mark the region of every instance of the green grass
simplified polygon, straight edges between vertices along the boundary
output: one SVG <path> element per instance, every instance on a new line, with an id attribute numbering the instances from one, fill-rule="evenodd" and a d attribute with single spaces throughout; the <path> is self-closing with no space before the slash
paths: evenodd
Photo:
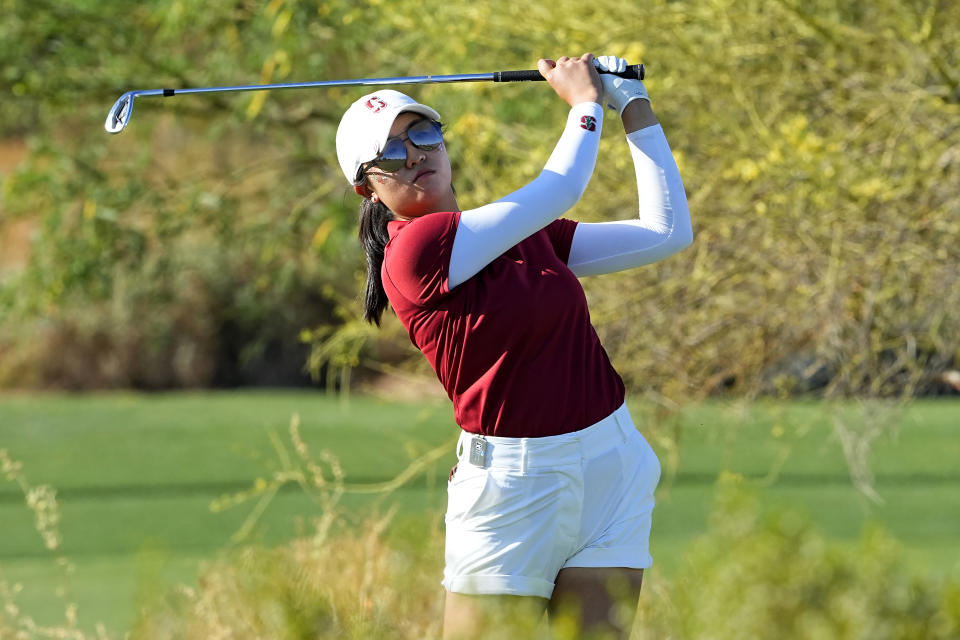
<path id="1" fill-rule="evenodd" d="M 354 396 L 348 404 L 311 392 L 49 395 L 0 395 L 0 448 L 24 463 L 24 473 L 32 485 L 49 484 L 57 489 L 62 511 L 63 552 L 77 567 L 70 580 L 84 628 L 100 620 L 113 630 L 128 628 L 145 593 L 175 582 L 193 582 L 200 562 L 226 546 L 254 507 L 254 501 L 214 514 L 209 505 L 217 497 L 249 488 L 257 478 L 268 478 L 281 466 L 271 432 L 291 451 L 287 430 L 292 414 L 300 415 L 302 435 L 315 455 L 326 448 L 342 462 L 348 484 L 388 481 L 426 451 L 449 442 L 451 453 L 403 488 L 387 495 L 348 494 L 340 501 L 343 528 L 397 506 L 392 534 L 414 540 L 430 527 L 437 527 L 445 504 L 445 479 L 457 430 L 447 403 L 399 404 Z M 940 574 L 959 569 L 955 534 L 960 531 L 959 402 L 930 400 L 880 414 L 890 422 L 868 456 L 882 504 L 872 504 L 853 487 L 833 425 L 836 415 L 855 426 L 865 415 L 855 403 L 841 407 L 814 402 L 713 402 L 685 408 L 678 416 L 657 420 L 649 406 L 633 406 L 634 417 L 665 463 L 652 536 L 657 573 L 669 575 L 681 565 L 688 545 L 706 529 L 714 481 L 722 469 L 742 473 L 760 486 L 767 507 L 801 509 L 836 544 L 854 544 L 865 527 L 881 525 L 899 540 L 915 570 Z M 2 480 L 0 488 L 0 568 L 8 581 L 24 584 L 17 601 L 41 622 L 61 622 L 64 608 L 55 593 L 62 580 L 57 565 L 42 544 L 18 486 Z M 279 492 L 247 542 L 273 546 L 307 531 L 321 508 L 298 487 Z"/>

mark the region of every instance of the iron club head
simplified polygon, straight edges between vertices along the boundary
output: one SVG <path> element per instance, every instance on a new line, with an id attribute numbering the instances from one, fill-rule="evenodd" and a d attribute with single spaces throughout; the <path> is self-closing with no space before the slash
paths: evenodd
<path id="1" fill-rule="evenodd" d="M 127 92 L 120 97 L 109 111 L 105 123 L 105 130 L 109 133 L 116 134 L 123 130 L 129 122 L 132 113 L 134 98 L 134 92 Z"/>

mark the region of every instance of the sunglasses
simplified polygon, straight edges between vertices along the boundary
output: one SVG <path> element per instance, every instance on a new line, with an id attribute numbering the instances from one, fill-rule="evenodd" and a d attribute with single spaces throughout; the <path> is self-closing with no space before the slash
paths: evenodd
<path id="1" fill-rule="evenodd" d="M 361 181 L 371 167 L 376 167 L 386 173 L 393 173 L 404 167 L 407 161 L 407 150 L 405 142 L 409 140 L 416 148 L 426 151 L 433 151 L 440 147 L 443 142 L 443 138 L 441 124 L 433 120 L 423 119 L 412 124 L 401 136 L 388 139 L 381 154 L 373 160 L 361 165 L 357 178 Z"/>

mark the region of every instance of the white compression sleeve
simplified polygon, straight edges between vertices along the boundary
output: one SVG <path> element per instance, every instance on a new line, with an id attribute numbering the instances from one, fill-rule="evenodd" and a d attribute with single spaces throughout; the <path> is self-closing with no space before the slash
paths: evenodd
<path id="1" fill-rule="evenodd" d="M 655 262 L 671 255 L 691 244 L 693 236 L 686 196 L 679 172 L 661 126 L 655 125 L 627 134 L 627 142 L 634 160 L 639 198 L 639 219 L 599 223 L 579 223 L 575 232 L 568 262 L 569 267 L 578 277 L 614 272 Z"/>
<path id="2" fill-rule="evenodd" d="M 511 247 L 547 225 L 568 210 L 580 199 L 594 170 L 602 125 L 603 109 L 599 103 L 586 102 L 575 105 L 569 112 L 565 129 L 544 168 L 537 178 L 522 188 L 491 204 L 462 212 L 452 248 L 449 272 L 449 286 L 453 288 L 470 278 Z"/>

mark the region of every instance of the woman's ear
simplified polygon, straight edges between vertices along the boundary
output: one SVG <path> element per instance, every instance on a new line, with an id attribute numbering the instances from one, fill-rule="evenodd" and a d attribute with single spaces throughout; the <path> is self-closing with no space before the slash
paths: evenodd
<path id="1" fill-rule="evenodd" d="M 355 192 L 362 197 L 371 199 L 374 203 L 379 201 L 379 196 L 371 190 L 367 184 L 362 184 L 360 185 L 354 185 Z"/>

